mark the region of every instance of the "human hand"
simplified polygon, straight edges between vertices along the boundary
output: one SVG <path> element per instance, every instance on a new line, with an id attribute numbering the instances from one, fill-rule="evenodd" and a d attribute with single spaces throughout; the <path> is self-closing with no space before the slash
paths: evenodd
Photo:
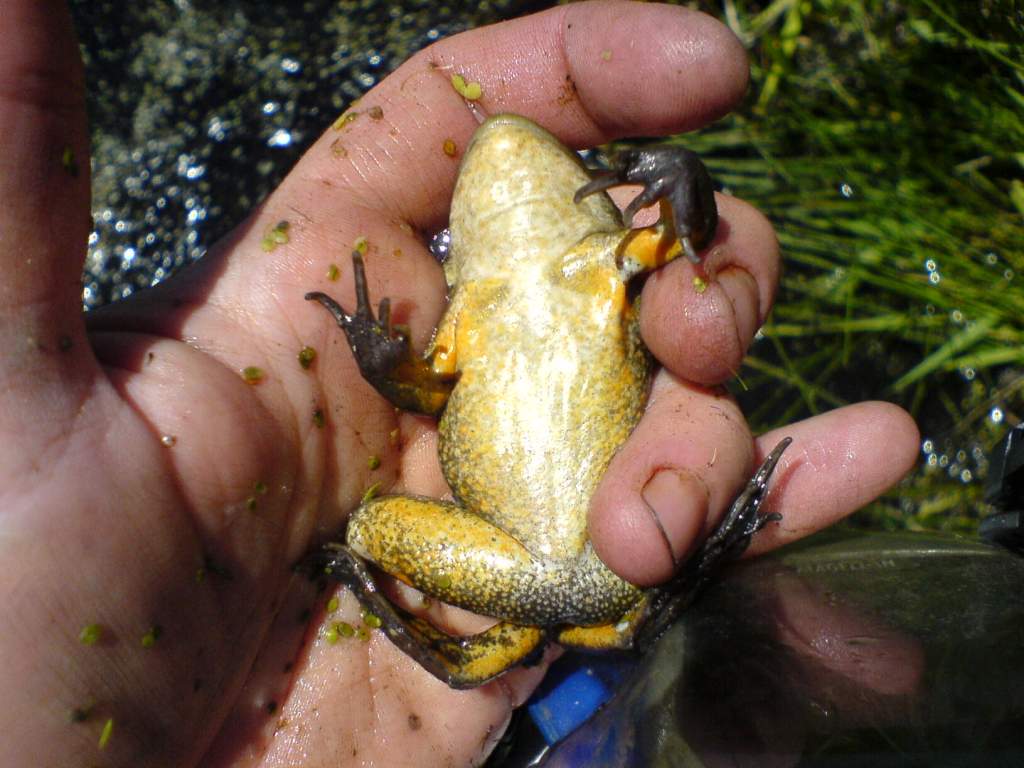
<path id="1" fill-rule="evenodd" d="M 80 67 L 65 10 L 56 0 L 10 0 L 0 47 L 0 127 L 11 148 L 0 165 L 5 278 L 0 290 L 0 470 L 5 528 L 0 543 L 0 622 L 6 762 L 13 765 L 211 765 L 466 764 L 481 759 L 542 673 L 542 668 L 516 670 L 482 689 L 456 693 L 432 679 L 382 637 L 333 644 L 301 617 L 314 598 L 290 568 L 314 545 L 335 535 L 370 484 L 405 492 L 444 494 L 431 423 L 395 412 L 361 378 L 335 327 L 303 294 L 324 286 L 329 262 L 343 267 L 332 293 L 353 295 L 347 253 L 358 236 L 369 240 L 371 293 L 395 298 L 394 318 L 408 324 L 420 348 L 445 304 L 441 272 L 424 247 L 424 236 L 443 226 L 458 163 L 441 150 L 446 138 L 463 148 L 477 123 L 448 81 L 458 71 L 483 84 L 482 109 L 524 113 L 578 147 L 627 134 L 661 135 L 698 126 L 725 112 L 744 92 L 747 71 L 741 48 L 719 24 L 683 9 L 620 3 L 572 5 L 444 41 L 417 55 L 363 99 L 361 118 L 317 141 L 277 191 L 201 262 L 167 283 L 81 318 L 79 281 L 88 210 L 87 145 Z M 722 228 L 706 263 L 714 278 L 699 304 L 692 301 L 690 266 L 679 260 L 647 283 L 643 303 L 644 338 L 662 363 L 646 418 L 615 460 L 591 511 L 594 545 L 620 575 L 643 584 L 662 580 L 711 526 L 775 434 L 753 440 L 734 403 L 709 387 L 728 377 L 770 308 L 779 266 L 775 241 L 764 218 L 735 199 L 720 197 Z M 854 406 L 786 429 L 796 440 L 779 469 L 768 505 L 786 516 L 754 542 L 761 549 L 810 533 L 855 509 L 896 481 L 916 456 L 916 431 L 902 411 L 878 404 Z M 697 484 L 662 475 L 647 495 L 659 523 L 639 493 L 655 468 L 674 467 Z M 260 242 L 281 219 L 290 221 L 289 242 L 267 252 Z M 308 371 L 295 358 L 305 344 L 321 353 Z M 335 616 L 358 624 L 355 604 L 344 598 Z M 95 623 L 101 630 L 94 646 L 80 643 L 79 630 Z M 115 729 L 99 752 L 100 729 L 112 718 Z M 263 370 L 258 385 L 242 379 L 249 365 Z M 157 625 L 162 630 L 148 649 L 141 641 Z"/>

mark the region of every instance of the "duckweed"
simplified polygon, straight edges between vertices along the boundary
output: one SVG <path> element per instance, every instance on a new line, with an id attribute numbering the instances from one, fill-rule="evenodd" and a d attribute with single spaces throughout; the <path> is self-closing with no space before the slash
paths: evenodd
<path id="1" fill-rule="evenodd" d="M 98 747 L 102 750 L 106 748 L 112 736 L 114 728 L 114 718 L 110 717 L 105 722 L 98 740 Z"/>
<path id="2" fill-rule="evenodd" d="M 91 646 L 97 644 L 102 638 L 102 628 L 100 624 L 96 623 L 93 623 L 83 626 L 79 635 L 79 641 L 82 645 Z"/>
<path id="3" fill-rule="evenodd" d="M 363 504 L 367 503 L 373 499 L 378 495 L 382 484 L 379 481 L 374 483 L 366 490 L 361 499 L 361 503 Z"/>
<path id="4" fill-rule="evenodd" d="M 451 77 L 451 83 L 456 92 L 469 101 L 476 101 L 482 97 L 482 87 L 479 82 L 467 82 L 463 75 L 455 73 Z"/>
<path id="5" fill-rule="evenodd" d="M 290 240 L 289 235 L 290 223 L 286 220 L 282 220 L 269 229 L 261 241 L 261 248 L 266 252 L 271 252 L 279 245 L 287 244 Z"/>
<path id="6" fill-rule="evenodd" d="M 264 379 L 265 373 L 259 366 L 248 366 L 242 369 L 242 376 L 246 383 L 253 385 L 260 383 Z"/>
<path id="7" fill-rule="evenodd" d="M 298 352 L 298 361 L 301 367 L 308 370 L 312 365 L 316 358 L 317 353 L 315 349 L 309 346 L 305 346 Z"/>
<path id="8" fill-rule="evenodd" d="M 141 637 L 141 644 L 143 648 L 148 649 L 154 647 L 159 638 L 161 637 L 163 630 L 161 625 L 155 624 Z"/>

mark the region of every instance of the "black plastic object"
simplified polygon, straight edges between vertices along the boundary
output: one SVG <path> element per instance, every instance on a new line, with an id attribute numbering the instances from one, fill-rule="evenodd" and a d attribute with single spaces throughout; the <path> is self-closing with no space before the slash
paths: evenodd
<path id="1" fill-rule="evenodd" d="M 539 761 L 514 750 L 501 765 L 570 767 L 745 766 L 985 766 L 1024 766 L 1024 565 L 1024 560 L 996 547 L 938 534 L 824 533 L 733 569 L 702 597 L 628 675 L 617 693 L 592 719 L 553 747 L 540 749 Z"/>
<path id="2" fill-rule="evenodd" d="M 994 450 L 990 458 L 990 465 L 984 500 L 997 510 L 982 521 L 978 534 L 985 540 L 1000 545 L 1019 553 L 1024 553 L 1024 425 L 1016 425 L 1004 438 Z"/>

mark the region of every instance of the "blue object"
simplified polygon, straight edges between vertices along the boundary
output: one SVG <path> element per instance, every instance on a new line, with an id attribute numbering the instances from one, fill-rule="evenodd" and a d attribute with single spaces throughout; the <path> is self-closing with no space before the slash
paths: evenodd
<path id="1" fill-rule="evenodd" d="M 635 665 L 635 660 L 627 655 L 614 654 L 597 656 L 566 654 L 554 664 L 542 684 L 528 702 L 527 711 L 549 746 L 554 744 L 567 736 L 588 719 L 611 697 L 624 674 Z"/>

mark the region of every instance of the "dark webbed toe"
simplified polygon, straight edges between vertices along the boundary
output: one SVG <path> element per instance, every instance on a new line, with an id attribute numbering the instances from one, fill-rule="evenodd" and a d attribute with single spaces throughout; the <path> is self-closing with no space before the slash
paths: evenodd
<path id="1" fill-rule="evenodd" d="M 717 228 L 718 216 L 712 179 L 696 152 L 677 146 L 655 146 L 646 148 L 626 150 L 617 155 L 613 170 L 599 172 L 591 181 L 576 192 L 574 199 L 577 203 L 588 195 L 622 184 L 639 184 L 644 188 L 625 209 L 623 215 L 626 226 L 631 226 L 633 216 L 640 209 L 662 199 L 667 203 L 673 218 L 672 225 L 690 261 L 699 262 L 697 252 L 711 244 Z"/>

